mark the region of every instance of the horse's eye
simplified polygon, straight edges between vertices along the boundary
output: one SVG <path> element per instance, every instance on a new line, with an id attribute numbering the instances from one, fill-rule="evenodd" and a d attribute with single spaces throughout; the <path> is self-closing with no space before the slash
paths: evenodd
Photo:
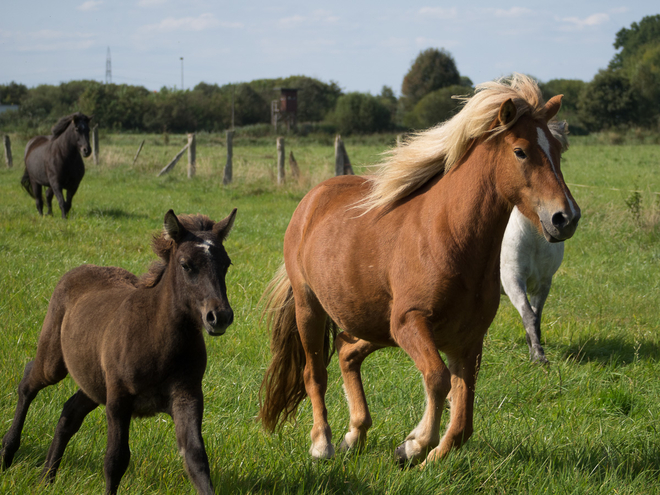
<path id="1" fill-rule="evenodd" d="M 187 262 L 185 261 L 181 261 L 180 263 L 183 270 L 187 272 L 191 271 L 192 269 L 191 265 Z"/>
<path id="2" fill-rule="evenodd" d="M 527 158 L 527 156 L 524 151 L 520 148 L 516 148 L 515 150 L 514 148 L 514 153 L 516 156 L 518 158 L 522 160 L 526 158 Z"/>

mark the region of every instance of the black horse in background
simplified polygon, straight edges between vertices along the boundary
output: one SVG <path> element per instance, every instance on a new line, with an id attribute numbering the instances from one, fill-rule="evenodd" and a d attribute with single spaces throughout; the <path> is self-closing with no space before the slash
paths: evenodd
<path id="1" fill-rule="evenodd" d="M 21 180 L 22 185 L 35 200 L 38 213 L 43 216 L 43 209 L 42 186 L 47 186 L 46 199 L 48 209 L 47 213 L 52 215 L 52 199 L 54 194 L 57 198 L 63 218 L 66 218 L 71 206 L 72 199 L 77 190 L 85 172 L 84 162 L 81 156 L 88 157 L 92 151 L 89 140 L 89 123 L 92 118 L 78 112 L 61 118 L 51 129 L 52 136 L 36 136 L 27 143 L 25 151 L 25 172 Z M 66 201 L 63 195 L 63 190 L 67 190 Z"/>

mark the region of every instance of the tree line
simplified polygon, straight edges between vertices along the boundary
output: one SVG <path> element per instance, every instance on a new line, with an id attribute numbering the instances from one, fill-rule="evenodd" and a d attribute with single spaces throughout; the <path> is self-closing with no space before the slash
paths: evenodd
<path id="1" fill-rule="evenodd" d="M 118 131 L 173 132 L 221 131 L 234 126 L 269 132 L 271 102 L 279 97 L 276 87 L 298 88 L 298 132 L 318 131 L 332 133 L 373 133 L 425 128 L 446 120 L 459 110 L 459 103 L 453 95 L 470 95 L 474 90 L 472 81 L 459 73 L 454 57 L 444 49 L 430 48 L 419 53 L 404 77 L 399 98 L 388 85 L 378 94 L 355 92 L 344 93 L 336 82 L 324 82 L 307 76 L 295 76 L 223 85 L 200 83 L 192 89 L 183 91 L 164 87 L 158 91 L 150 91 L 143 87 L 123 84 L 108 84 L 87 80 L 66 82 L 59 85 L 40 85 L 33 88 L 14 82 L 0 86 L 0 104 L 20 105 L 18 110 L 0 113 L 0 130 L 27 132 L 46 129 L 61 116 L 78 110 L 92 116 L 101 127 Z M 613 46 L 618 50 L 606 69 L 600 70 L 591 81 L 555 79 L 539 84 L 546 99 L 560 93 L 565 95 L 561 117 L 569 121 L 572 133 L 581 134 L 616 128 L 636 127 L 657 128 L 660 124 L 660 15 L 646 17 L 617 33 Z"/>

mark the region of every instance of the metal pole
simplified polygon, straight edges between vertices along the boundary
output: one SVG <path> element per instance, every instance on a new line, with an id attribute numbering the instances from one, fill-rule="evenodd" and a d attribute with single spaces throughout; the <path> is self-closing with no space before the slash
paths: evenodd
<path id="1" fill-rule="evenodd" d="M 183 92 L 184 88 L 184 67 L 183 62 L 184 58 L 182 57 L 180 57 L 181 63 L 181 89 Z"/>

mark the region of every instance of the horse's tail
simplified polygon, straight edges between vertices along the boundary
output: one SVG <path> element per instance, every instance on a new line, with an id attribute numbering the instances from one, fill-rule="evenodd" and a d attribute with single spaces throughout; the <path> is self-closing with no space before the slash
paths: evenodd
<path id="1" fill-rule="evenodd" d="M 268 431 L 274 431 L 280 423 L 295 417 L 298 406 L 305 397 L 304 371 L 306 360 L 296 322 L 296 315 L 292 287 L 284 266 L 282 265 L 264 292 L 265 304 L 264 311 L 271 334 L 271 347 L 272 359 L 261 385 L 259 394 L 260 408 L 258 417 Z M 335 324 L 327 317 L 325 332 L 324 354 L 326 365 L 329 364 L 332 346 L 331 337 L 335 337 L 337 329 Z"/>
<path id="2" fill-rule="evenodd" d="M 21 180 L 21 184 L 30 196 L 34 198 L 34 194 L 32 188 L 27 168 L 27 166 Z"/>

